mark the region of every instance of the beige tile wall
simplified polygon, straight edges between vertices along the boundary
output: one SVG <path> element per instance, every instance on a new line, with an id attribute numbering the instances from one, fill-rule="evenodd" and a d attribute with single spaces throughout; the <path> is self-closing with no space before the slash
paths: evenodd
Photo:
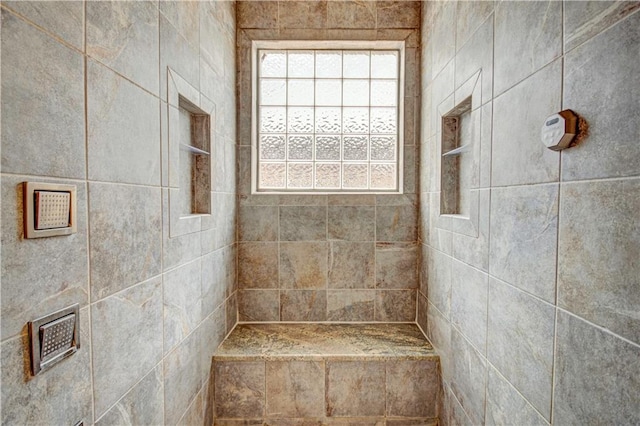
<path id="1" fill-rule="evenodd" d="M 630 424 L 639 423 L 640 378 L 640 232 L 638 226 L 640 207 L 640 154 L 638 117 L 640 93 L 640 2 L 535 1 L 531 2 L 459 2 L 425 2 L 422 17 L 422 118 L 420 152 L 420 233 L 422 257 L 417 319 L 441 355 L 445 395 L 441 420 L 445 424 Z M 480 193 L 477 238 L 453 232 L 439 213 L 440 136 L 438 106 L 448 104 L 463 81 L 480 69 L 482 78 L 481 113 L 480 179 L 476 186 Z M 546 149 L 539 139 L 540 128 L 548 115 L 569 107 L 589 121 L 589 135 L 581 145 L 558 153 Z"/>
<path id="2" fill-rule="evenodd" d="M 6 2 L 2 2 L 2 176 L 2 367 L 2 424 L 105 424 L 204 424 L 211 416 L 209 379 L 212 353 L 237 320 L 236 285 L 236 185 L 235 4 L 231 2 L 120 2 Z M 203 221 L 202 231 L 169 239 L 168 174 L 167 65 L 216 105 L 212 138 L 212 218 Z M 69 182 L 78 186 L 78 232 L 72 236 L 23 240 L 21 181 Z M 81 347 L 78 353 L 34 378 L 28 374 L 26 347 L 26 322 L 74 303 L 81 304 Z"/>
<path id="3" fill-rule="evenodd" d="M 418 259 L 417 231 L 417 112 L 419 105 L 419 49 L 420 1 L 386 1 L 239 1 L 237 10 L 238 24 L 237 46 L 239 62 L 238 159 L 239 313 L 241 321 L 415 321 Z M 250 195 L 251 110 L 250 51 L 251 41 L 266 39 L 406 40 L 404 195 L 356 196 L 324 195 L 306 196 Z"/>

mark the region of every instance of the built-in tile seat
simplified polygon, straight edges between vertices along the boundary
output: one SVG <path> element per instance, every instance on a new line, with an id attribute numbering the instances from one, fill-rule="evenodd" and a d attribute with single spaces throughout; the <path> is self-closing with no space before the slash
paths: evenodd
<path id="1" fill-rule="evenodd" d="M 347 424 L 370 425 L 436 425 L 439 390 L 439 358 L 416 325 L 392 323 L 360 324 L 272 324 L 239 324 L 214 354 L 214 406 L 217 425 L 322 425 Z"/>

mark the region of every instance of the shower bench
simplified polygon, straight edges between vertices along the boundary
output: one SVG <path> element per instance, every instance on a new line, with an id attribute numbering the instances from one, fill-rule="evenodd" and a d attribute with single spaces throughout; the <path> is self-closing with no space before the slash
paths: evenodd
<path id="1" fill-rule="evenodd" d="M 439 390 L 439 359 L 431 345 L 415 324 L 386 323 L 366 324 L 270 323 L 238 324 L 213 356 L 214 402 L 215 425 L 268 425 L 272 426 L 315 425 L 345 425 L 350 424 L 383 426 L 436 425 Z"/>

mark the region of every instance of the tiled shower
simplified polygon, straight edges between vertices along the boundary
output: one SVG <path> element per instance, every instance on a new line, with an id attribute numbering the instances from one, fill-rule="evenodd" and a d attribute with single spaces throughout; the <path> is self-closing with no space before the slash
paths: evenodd
<path id="1" fill-rule="evenodd" d="M 1 1 L 1 184 L 2 197 L 1 366 L 1 424 L 104 425 L 214 424 L 217 409 L 212 356 L 231 331 L 277 329 L 295 321 L 312 328 L 331 323 L 366 328 L 373 336 L 417 323 L 434 347 L 427 361 L 388 360 L 362 366 L 369 387 L 405 387 L 437 362 L 437 392 L 425 382 L 413 393 L 426 399 L 413 410 L 442 424 L 563 425 L 640 423 L 640 129 L 640 2 L 634 1 L 315 1 L 54 1 Z M 405 42 L 403 195 L 268 195 L 251 193 L 251 40 L 399 40 Z M 210 215 L 187 223 L 176 218 L 181 180 L 178 171 L 175 119 L 186 101 L 192 111 L 210 113 L 211 140 L 200 148 L 210 157 Z M 75 185 L 77 189 L 77 233 L 68 236 L 24 239 L 22 181 Z M 27 322 L 75 303 L 80 305 L 80 348 L 74 355 L 34 377 L 29 369 Z M 468 100 L 473 145 L 466 155 L 465 216 L 459 217 L 442 209 L 448 175 L 441 118 Z M 317 424 L 433 424 L 420 419 L 394 420 L 390 403 L 412 395 L 383 392 L 380 414 L 347 420 L 326 385 L 350 375 L 341 361 L 295 366 L 310 369 L 320 400 L 327 390 L 328 405 L 309 411 Z M 576 112 L 589 127 L 580 144 L 559 152 L 546 149 L 539 136 L 548 116 L 567 108 Z M 258 394 L 280 386 L 293 367 L 275 361 L 262 370 L 275 381 L 254 386 Z M 271 418 L 238 419 L 221 424 L 309 424 L 295 417 Z"/>

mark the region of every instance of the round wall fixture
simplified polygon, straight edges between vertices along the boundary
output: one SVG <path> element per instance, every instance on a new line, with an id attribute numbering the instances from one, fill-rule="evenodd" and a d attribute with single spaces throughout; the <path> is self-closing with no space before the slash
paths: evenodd
<path id="1" fill-rule="evenodd" d="M 541 139 L 545 146 L 551 150 L 558 151 L 574 146 L 581 140 L 586 133 L 586 122 L 571 110 L 567 109 L 559 112 L 548 117 L 542 127 L 541 132 Z"/>

